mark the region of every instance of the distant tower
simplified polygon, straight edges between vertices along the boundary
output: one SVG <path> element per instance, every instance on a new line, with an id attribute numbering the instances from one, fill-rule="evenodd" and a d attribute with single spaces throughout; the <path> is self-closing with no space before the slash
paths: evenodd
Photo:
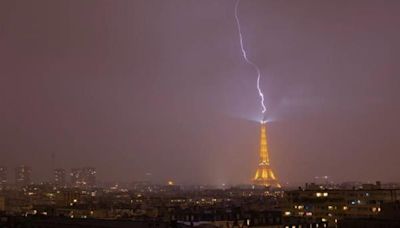
<path id="1" fill-rule="evenodd" d="M 269 152 L 268 151 L 267 137 L 266 122 L 262 120 L 261 125 L 260 147 L 259 150 L 260 162 L 257 169 L 256 173 L 253 179 L 254 184 L 280 188 L 281 187 L 275 175 L 270 166 Z"/>
<path id="2" fill-rule="evenodd" d="M 51 154 L 51 168 L 54 172 L 55 168 L 55 154 L 53 151 Z"/>

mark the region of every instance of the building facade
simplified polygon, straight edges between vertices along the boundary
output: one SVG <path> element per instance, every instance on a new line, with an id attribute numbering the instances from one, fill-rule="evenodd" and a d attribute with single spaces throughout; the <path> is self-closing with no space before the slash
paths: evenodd
<path id="1" fill-rule="evenodd" d="M 71 186 L 74 187 L 95 187 L 96 185 L 96 172 L 95 168 L 91 167 L 86 167 L 82 168 L 76 168 L 71 170 L 70 179 L 71 177 Z"/>
<path id="2" fill-rule="evenodd" d="M 65 187 L 66 185 L 66 173 L 65 169 L 55 169 L 53 172 L 54 178 L 53 182 L 55 186 L 60 187 Z"/>
<path id="3" fill-rule="evenodd" d="M 308 220 L 327 222 L 330 227 L 335 227 L 338 220 L 348 217 L 354 218 L 367 217 L 373 217 L 378 215 L 381 211 L 381 204 L 389 202 L 394 202 L 400 198 L 400 189 L 382 189 L 377 185 L 372 186 L 365 186 L 365 188 L 359 189 L 302 189 L 286 192 L 286 201 L 283 207 L 283 218 L 289 220 L 294 218 L 292 217 L 302 218 Z"/>
<path id="4" fill-rule="evenodd" d="M 0 189 L 4 189 L 2 188 L 6 187 L 8 179 L 7 176 L 7 168 L 5 167 L 0 167 Z"/>
<path id="5" fill-rule="evenodd" d="M 30 167 L 23 165 L 21 165 L 15 169 L 15 182 L 17 187 L 23 187 L 31 184 L 31 171 L 32 171 Z"/>

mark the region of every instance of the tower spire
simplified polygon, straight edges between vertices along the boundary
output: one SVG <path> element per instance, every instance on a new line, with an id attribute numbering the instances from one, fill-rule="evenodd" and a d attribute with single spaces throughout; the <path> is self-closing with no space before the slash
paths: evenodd
<path id="1" fill-rule="evenodd" d="M 263 120 L 262 122 L 261 120 L 260 142 L 259 152 L 260 162 L 257 169 L 256 173 L 253 179 L 254 183 L 258 185 L 261 185 L 275 187 L 281 187 L 273 171 L 270 166 L 270 161 L 268 148 L 267 137 L 267 125 L 265 120 Z"/>

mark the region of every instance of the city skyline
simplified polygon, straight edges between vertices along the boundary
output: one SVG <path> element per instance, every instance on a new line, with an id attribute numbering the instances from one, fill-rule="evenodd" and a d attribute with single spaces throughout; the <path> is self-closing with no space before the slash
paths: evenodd
<path id="1" fill-rule="evenodd" d="M 32 167 L 32 179 L 37 182 L 51 180 L 54 168 L 95 167 L 98 180 L 139 181 L 151 177 L 156 183 L 172 179 L 178 183 L 191 184 L 233 184 L 250 183 L 259 158 L 258 153 L 260 120 L 258 95 L 254 89 L 255 71 L 243 62 L 237 35 L 234 11 L 235 1 L 141 1 L 111 3 L 104 1 L 89 3 L 44 1 L 23 3 L 16 1 L 0 2 L 0 63 L 0 103 L 1 107 L 0 134 L 1 167 L 6 166 L 9 180 L 13 180 L 15 168 L 22 165 Z M 396 60 L 400 58 L 399 3 L 395 1 L 347 1 L 327 2 L 311 1 L 306 3 L 290 2 L 240 1 L 240 16 L 242 29 L 246 36 L 247 53 L 263 72 L 262 85 L 267 105 L 268 137 L 274 171 L 279 175 L 280 184 L 310 182 L 317 176 L 329 176 L 334 182 L 351 181 L 367 181 L 400 182 L 398 161 L 400 146 L 398 135 L 400 107 L 398 86 L 400 69 Z"/>

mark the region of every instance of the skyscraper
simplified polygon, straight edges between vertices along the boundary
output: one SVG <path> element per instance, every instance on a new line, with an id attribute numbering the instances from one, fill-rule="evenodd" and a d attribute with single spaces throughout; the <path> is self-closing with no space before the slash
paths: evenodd
<path id="1" fill-rule="evenodd" d="M 54 173 L 53 171 L 54 177 L 54 185 L 58 187 L 64 187 L 66 183 L 66 174 L 65 169 L 54 169 Z"/>
<path id="2" fill-rule="evenodd" d="M 7 182 L 7 168 L 5 167 L 0 167 L 0 189 L 4 188 L 6 186 Z"/>
<path id="3" fill-rule="evenodd" d="M 84 167 L 86 168 L 82 168 L 83 179 L 83 183 L 87 186 L 89 187 L 93 187 L 96 186 L 96 172 L 95 168 L 91 167 Z"/>
<path id="4" fill-rule="evenodd" d="M 70 176 L 70 183 L 72 187 L 79 187 L 80 185 L 81 174 L 81 170 L 80 169 L 74 168 L 75 169 L 71 169 Z"/>
<path id="5" fill-rule="evenodd" d="M 26 186 L 30 184 L 31 184 L 31 168 L 27 166 L 23 165 L 21 165 L 15 169 L 15 182 L 17 187 L 21 187 Z"/>
<path id="6" fill-rule="evenodd" d="M 270 161 L 268 148 L 267 137 L 267 127 L 265 122 L 262 122 L 261 125 L 260 145 L 259 149 L 259 153 L 260 159 L 256 173 L 253 179 L 254 184 L 259 185 L 261 185 L 273 187 L 281 187 L 275 175 L 270 166 Z"/>
<path id="7" fill-rule="evenodd" d="M 96 186 L 96 172 L 95 168 L 89 167 L 85 167 L 83 168 L 76 168 L 71 170 L 71 175 L 70 173 L 71 179 L 71 185 L 74 187 L 92 187 Z"/>

